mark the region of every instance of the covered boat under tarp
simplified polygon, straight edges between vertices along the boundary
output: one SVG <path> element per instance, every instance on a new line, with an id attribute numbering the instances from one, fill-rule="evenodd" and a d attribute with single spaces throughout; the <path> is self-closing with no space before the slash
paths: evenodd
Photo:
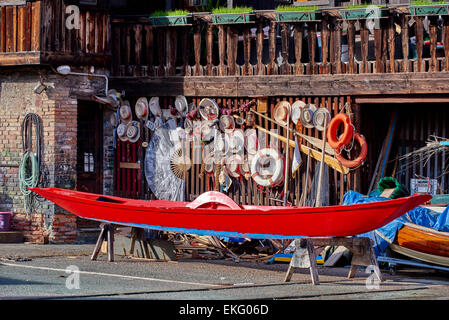
<path id="1" fill-rule="evenodd" d="M 370 237 L 374 242 L 374 250 L 378 256 L 385 254 L 387 247 L 392 247 L 393 249 L 397 247 L 405 248 L 406 250 L 401 250 L 401 254 L 409 252 L 406 245 L 402 244 L 399 246 L 397 242 L 398 235 L 401 230 L 411 230 L 426 229 L 428 232 L 433 230 L 435 234 L 445 234 L 449 235 L 449 206 L 445 208 L 441 213 L 424 206 L 418 206 L 405 214 L 382 227 L 358 236 Z M 367 196 L 350 190 L 344 197 L 343 204 L 357 204 L 381 201 L 386 201 L 391 199 L 378 196 Z M 411 256 L 407 254 L 407 256 L 419 259 L 418 256 Z M 420 253 L 425 253 L 422 249 Z"/>

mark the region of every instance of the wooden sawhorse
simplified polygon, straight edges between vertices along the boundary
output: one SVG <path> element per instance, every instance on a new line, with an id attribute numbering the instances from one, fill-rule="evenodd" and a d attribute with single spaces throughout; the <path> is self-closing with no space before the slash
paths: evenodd
<path id="1" fill-rule="evenodd" d="M 103 223 L 100 225 L 101 231 L 97 241 L 96 245 L 91 257 L 91 260 L 96 260 L 101 249 L 102 245 L 104 241 L 107 241 L 107 247 L 108 261 L 113 263 L 114 259 L 114 228 L 112 224 L 109 224 Z"/>
<path id="2" fill-rule="evenodd" d="M 343 246 L 347 248 L 353 253 L 350 270 L 348 274 L 348 278 L 354 278 L 358 266 L 372 266 L 375 274 L 380 282 L 382 282 L 383 278 L 377 263 L 377 259 L 372 246 L 373 243 L 371 239 L 364 237 L 313 237 L 311 238 L 299 238 L 294 240 L 295 247 L 295 251 L 292 256 L 288 270 L 284 280 L 284 282 L 289 282 L 293 274 L 295 268 L 309 268 L 313 284 L 318 286 L 319 282 L 318 272 L 314 250 L 314 246 Z"/>

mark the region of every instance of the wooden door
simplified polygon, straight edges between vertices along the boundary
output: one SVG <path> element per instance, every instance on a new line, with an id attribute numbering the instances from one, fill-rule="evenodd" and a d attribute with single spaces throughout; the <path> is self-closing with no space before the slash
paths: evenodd
<path id="1" fill-rule="evenodd" d="M 99 103 L 87 101 L 78 101 L 77 132 L 77 177 L 76 190 L 85 192 L 103 194 L 103 111 Z M 78 219 L 78 228 L 98 226 L 98 223 L 89 222 L 83 219 Z"/>

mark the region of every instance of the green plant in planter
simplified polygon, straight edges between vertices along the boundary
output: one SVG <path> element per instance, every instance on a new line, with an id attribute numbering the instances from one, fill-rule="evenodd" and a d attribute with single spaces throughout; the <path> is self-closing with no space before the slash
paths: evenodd
<path id="1" fill-rule="evenodd" d="M 275 11 L 276 16 L 276 20 L 280 22 L 292 22 L 309 21 L 320 20 L 321 16 L 321 12 L 319 10 L 317 6 L 306 6 L 302 7 L 296 6 L 278 6 Z"/>
<path id="2" fill-rule="evenodd" d="M 410 14 L 414 16 L 443 15 L 449 15 L 449 3 L 442 1 L 417 0 L 412 2 L 410 6 Z"/>
<path id="3" fill-rule="evenodd" d="M 192 22 L 192 17 L 190 16 L 190 12 L 183 10 L 176 10 L 172 11 L 155 11 L 152 15 L 151 13 L 150 19 L 153 25 L 158 26 L 182 25 L 190 25 Z"/>
<path id="4" fill-rule="evenodd" d="M 347 20 L 364 19 L 372 19 L 381 18 L 385 16 L 386 10 L 386 6 L 381 6 L 369 4 L 363 3 L 365 4 L 358 4 L 350 5 L 345 8 L 340 10 L 343 19 Z"/>
<path id="5" fill-rule="evenodd" d="M 212 10 L 212 23 L 217 24 L 241 23 L 245 23 L 254 22 L 255 15 L 253 13 L 253 9 L 250 7 L 243 7 L 225 8 L 219 7 L 221 8 L 216 8 Z"/>

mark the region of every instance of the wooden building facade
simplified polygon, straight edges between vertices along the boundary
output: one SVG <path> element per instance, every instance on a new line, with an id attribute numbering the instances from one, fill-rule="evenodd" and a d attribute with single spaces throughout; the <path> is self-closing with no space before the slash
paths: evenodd
<path id="1" fill-rule="evenodd" d="M 256 11 L 252 23 L 214 24 L 209 13 L 195 14 L 187 26 L 154 26 L 148 13 L 161 8 L 132 6 L 120 7 L 120 1 L 41 1 L 0 2 L 0 80 L 2 89 L 0 111 L 3 116 L 0 133 L 11 134 L 15 130 L 15 139 L 2 140 L 0 163 L 0 192 L 3 210 L 12 211 L 16 216 L 14 228 L 27 231 L 29 241 L 36 241 L 32 234 L 41 234 L 42 215 L 49 210 L 60 219 L 48 222 L 61 232 L 49 237 L 52 242 L 76 242 L 76 229 L 90 224 L 70 218 L 64 211 L 47 204 L 41 205 L 31 217 L 25 214 L 16 179 L 23 148 L 17 128 L 27 112 L 36 112 L 43 121 L 44 165 L 50 173 L 47 185 L 136 198 L 152 199 L 141 165 L 144 160 L 143 142 L 148 142 L 152 135 L 143 134 L 137 143 L 115 141 L 108 119 L 113 111 L 94 101 L 93 95 L 104 95 L 105 84 L 123 94 L 133 107 L 139 97 L 160 97 L 161 109 L 169 109 L 178 94 L 197 104 L 204 98 L 212 98 L 222 107 L 236 108 L 251 101 L 265 105 L 265 117 L 272 117 L 273 109 L 279 101 L 301 101 L 329 109 L 332 116 L 345 110 L 352 114 L 356 131 L 364 135 L 368 145 L 368 156 L 363 165 L 345 174 L 327 168 L 329 204 L 339 204 L 349 189 L 365 193 L 374 189 L 372 181 L 382 167 L 384 176 L 392 175 L 409 188 L 410 179 L 417 177 L 437 179 L 440 193 L 448 193 L 449 181 L 445 175 L 447 166 L 445 156 L 441 155 L 413 163 L 395 160 L 399 156 L 424 146 L 429 136 L 445 137 L 449 114 L 446 110 L 449 100 L 449 15 L 412 16 L 407 6 L 389 6 L 383 16 L 373 21 L 343 19 L 338 9 L 323 10 L 320 20 L 295 22 L 279 22 L 272 11 Z M 281 190 L 260 190 L 251 178 L 234 180 L 227 193 L 239 204 L 281 205 Z M 311 186 L 318 160 L 311 159 L 309 173 L 305 171 L 307 155 L 302 153 L 303 164 L 295 177 L 289 179 L 289 202 L 300 205 L 306 183 Z M 210 187 L 201 176 L 201 164 L 194 164 L 186 175 L 186 200 L 192 200 Z M 256 124 L 286 136 L 286 130 L 259 115 Z M 59 65 L 69 65 L 72 70 L 87 76 L 64 76 L 55 71 Z M 322 131 L 302 128 L 304 134 L 321 139 Z M 50 88 L 39 94 L 29 89 L 40 82 Z M 199 158 L 202 150 L 192 147 L 191 159 Z M 79 22 L 78 28 L 67 28 L 67 22 Z M 272 136 L 259 131 L 264 140 L 270 142 Z M 27 91 L 16 96 L 5 90 Z M 74 4 L 79 10 L 79 17 L 70 9 Z M 282 140 L 279 144 L 281 153 L 287 152 Z M 353 158 L 359 151 L 356 145 L 350 153 Z M 108 83 L 92 74 L 107 76 Z M 289 152 L 291 162 L 293 153 L 292 147 Z"/>

